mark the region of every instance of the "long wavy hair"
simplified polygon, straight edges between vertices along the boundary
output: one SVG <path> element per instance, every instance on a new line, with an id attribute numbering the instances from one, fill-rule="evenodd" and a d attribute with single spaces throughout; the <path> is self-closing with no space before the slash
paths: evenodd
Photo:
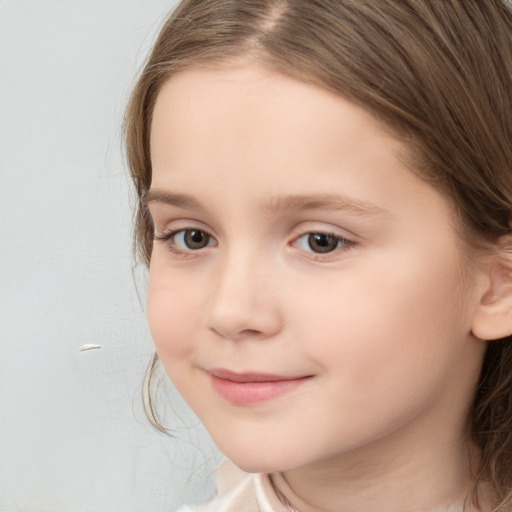
<path id="1" fill-rule="evenodd" d="M 149 265 L 153 241 L 153 225 L 142 200 L 151 185 L 152 168 L 149 141 L 153 110 L 160 88 L 173 74 L 193 66 L 220 63 L 232 58 L 252 59 L 280 73 L 324 88 L 361 106 L 381 121 L 411 149 L 412 169 L 450 199 L 458 215 L 462 236 L 468 244 L 491 248 L 505 235 L 509 235 L 512 212 L 512 14 L 509 0 L 183 0 L 163 26 L 130 99 L 125 118 L 125 134 L 127 158 L 138 199 L 134 237 L 135 248 L 142 263 Z M 475 482 L 488 481 L 494 490 L 496 511 L 512 510 L 512 342 L 508 339 L 489 342 L 480 378 L 468 421 L 473 439 L 481 453 L 479 467 L 475 468 Z M 154 425 L 165 431 L 158 419 L 152 398 L 152 379 L 159 358 L 155 355 L 149 366 L 145 382 L 147 412 Z"/>

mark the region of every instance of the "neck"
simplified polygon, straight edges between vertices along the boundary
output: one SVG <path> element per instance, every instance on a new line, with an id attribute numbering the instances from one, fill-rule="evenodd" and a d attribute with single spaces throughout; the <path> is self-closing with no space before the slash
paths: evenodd
<path id="1" fill-rule="evenodd" d="M 354 450 L 328 460 L 273 475 L 274 485 L 299 512 L 362 512 L 424 512 L 428 511 L 473 512 L 477 510 L 471 503 L 470 496 L 473 483 L 469 443 L 446 436 L 439 436 L 439 428 L 428 438 L 423 437 L 423 443 L 406 450 L 402 449 L 411 432 L 398 431 L 384 442 Z"/>

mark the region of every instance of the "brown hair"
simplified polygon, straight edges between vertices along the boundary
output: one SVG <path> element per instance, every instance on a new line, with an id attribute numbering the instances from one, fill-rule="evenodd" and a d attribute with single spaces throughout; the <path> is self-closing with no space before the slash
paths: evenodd
<path id="1" fill-rule="evenodd" d="M 283 74 L 320 86 L 360 105 L 379 119 L 411 147 L 413 170 L 449 197 L 457 212 L 465 239 L 490 247 L 510 231 L 512 212 L 512 11 L 507 0 L 183 0 L 165 23 L 131 97 L 125 120 L 126 147 L 129 165 L 139 200 L 136 215 L 135 246 L 142 261 L 146 264 L 150 262 L 154 228 L 142 201 L 151 184 L 151 159 L 149 141 L 153 108 L 160 89 L 170 76 L 191 66 L 219 63 L 235 57 L 254 59 Z M 478 388 L 470 415 L 472 435 L 482 454 L 475 478 L 491 482 L 496 497 L 496 512 L 512 508 L 512 343 L 506 339 L 489 343 Z M 147 390 L 151 389 L 151 379 L 157 360 L 156 354 L 148 371 Z M 153 423 L 158 425 L 150 398 L 148 410 Z"/>

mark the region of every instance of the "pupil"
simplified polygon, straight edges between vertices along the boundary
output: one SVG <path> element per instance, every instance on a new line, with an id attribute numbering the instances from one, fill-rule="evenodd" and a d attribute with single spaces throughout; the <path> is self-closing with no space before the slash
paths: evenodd
<path id="1" fill-rule="evenodd" d="M 209 241 L 209 236 L 204 232 L 200 230 L 187 230 L 185 234 L 185 242 L 188 248 L 193 249 L 199 249 L 203 248 L 207 246 Z"/>
<path id="2" fill-rule="evenodd" d="M 331 235 L 326 234 L 322 233 L 313 233 L 308 236 L 308 244 L 312 251 L 319 253 L 325 253 L 330 252 L 337 248 L 338 240 Z"/>

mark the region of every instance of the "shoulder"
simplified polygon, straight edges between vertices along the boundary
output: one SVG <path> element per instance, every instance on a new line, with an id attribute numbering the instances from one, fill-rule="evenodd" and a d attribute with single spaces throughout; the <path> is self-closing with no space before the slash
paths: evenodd
<path id="1" fill-rule="evenodd" d="M 220 464 L 215 473 L 216 493 L 212 499 L 205 503 L 194 505 L 185 505 L 177 511 L 180 512 L 279 512 L 283 510 L 272 491 L 272 486 L 268 475 L 262 474 L 250 474 L 244 472 L 227 459 Z"/>

